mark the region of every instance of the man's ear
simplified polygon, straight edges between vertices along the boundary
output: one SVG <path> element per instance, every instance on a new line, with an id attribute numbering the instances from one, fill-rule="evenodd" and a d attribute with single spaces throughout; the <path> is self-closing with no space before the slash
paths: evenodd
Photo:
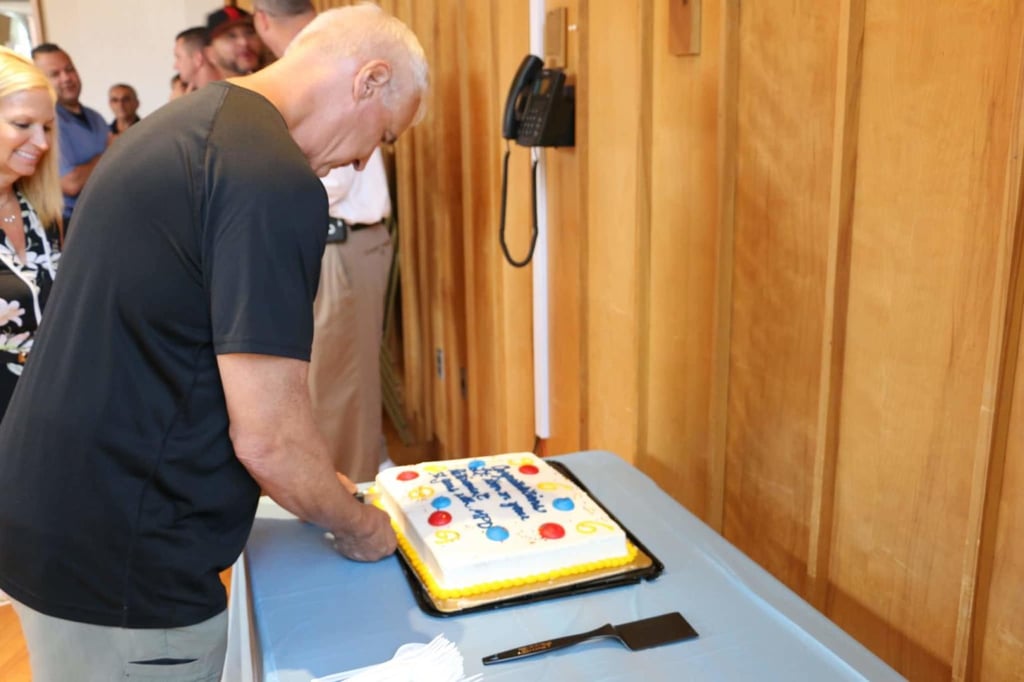
<path id="1" fill-rule="evenodd" d="M 369 98 L 386 86 L 390 80 L 392 74 L 390 64 L 382 60 L 372 60 L 363 65 L 357 73 L 353 83 L 356 101 Z"/>
<path id="2" fill-rule="evenodd" d="M 254 10 L 253 15 L 254 28 L 256 28 L 258 34 L 259 33 L 265 34 L 269 26 L 269 20 L 267 14 L 262 10 Z"/>

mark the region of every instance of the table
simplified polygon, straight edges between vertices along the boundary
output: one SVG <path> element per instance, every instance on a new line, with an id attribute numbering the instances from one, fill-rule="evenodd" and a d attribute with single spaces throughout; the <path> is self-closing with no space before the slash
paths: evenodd
<path id="1" fill-rule="evenodd" d="M 482 672 L 487 682 L 549 681 L 570 682 L 725 680 L 903 680 L 901 676 L 666 494 L 647 476 L 611 452 L 589 451 L 551 458 L 563 463 L 666 567 L 656 580 L 531 604 L 447 617 L 429 616 L 419 608 L 396 557 L 374 564 L 351 563 L 333 552 L 320 530 L 300 521 L 266 498 L 262 499 L 250 539 L 234 574 L 226 681 L 263 680 L 267 682 L 298 682 L 387 660 L 401 643 L 428 642 L 440 633 L 457 644 L 464 657 L 466 674 Z M 598 640 L 558 652 L 485 667 L 480 657 L 519 645 L 588 630 L 608 622 L 619 623 L 679 610 L 701 635 L 697 639 L 633 653 L 614 640 Z"/>

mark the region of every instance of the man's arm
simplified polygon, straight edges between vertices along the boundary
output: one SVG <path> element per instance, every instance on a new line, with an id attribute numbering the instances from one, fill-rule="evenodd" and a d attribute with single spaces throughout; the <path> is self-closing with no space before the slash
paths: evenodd
<path id="1" fill-rule="evenodd" d="M 68 196 L 78 196 L 102 156 L 102 153 L 97 155 L 87 162 L 74 167 L 72 170 L 60 177 L 60 181 L 62 193 Z"/>
<path id="2" fill-rule="evenodd" d="M 396 540 L 387 514 L 373 506 L 361 504 L 345 486 L 352 483 L 337 476 L 330 461 L 325 444 L 314 422 L 307 385 L 308 363 L 288 358 L 251 354 L 225 354 L 217 357 L 226 398 L 230 422 L 230 436 L 238 458 L 266 493 L 288 511 L 334 533 L 336 550 L 349 558 L 362 561 L 374 561 L 394 553 Z"/>

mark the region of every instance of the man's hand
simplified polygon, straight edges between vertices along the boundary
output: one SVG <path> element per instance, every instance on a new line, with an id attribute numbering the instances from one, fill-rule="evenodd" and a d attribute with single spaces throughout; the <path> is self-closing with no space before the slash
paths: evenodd
<path id="1" fill-rule="evenodd" d="M 230 434 L 237 458 L 266 494 L 298 517 L 333 533 L 335 548 L 345 556 L 358 561 L 376 561 L 394 552 L 397 542 L 387 514 L 376 508 L 362 503 L 353 496 L 357 488 L 350 479 L 335 472 L 324 441 L 314 422 L 307 383 L 308 364 L 303 361 L 281 357 L 249 354 L 222 354 L 217 357 L 230 418 Z"/>
<path id="2" fill-rule="evenodd" d="M 358 520 L 345 528 L 332 531 L 334 536 L 333 547 L 344 556 L 355 561 L 372 562 L 393 554 L 398 543 L 387 513 L 370 505 L 360 505 L 361 513 Z"/>

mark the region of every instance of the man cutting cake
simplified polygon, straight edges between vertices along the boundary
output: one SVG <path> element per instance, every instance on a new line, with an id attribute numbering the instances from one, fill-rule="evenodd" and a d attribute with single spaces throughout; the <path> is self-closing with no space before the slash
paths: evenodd
<path id="1" fill-rule="evenodd" d="M 248 536 L 261 490 L 291 512 L 333 533 L 337 550 L 350 559 L 371 562 L 393 553 L 396 540 L 386 513 L 353 499 L 351 481 L 339 481 L 313 419 L 306 380 L 312 333 L 312 309 L 326 237 L 327 201 L 320 179 L 334 166 L 363 166 L 379 143 L 392 142 L 421 116 L 428 71 L 422 48 L 410 29 L 372 4 L 325 11 L 302 32 L 282 59 L 254 74 L 208 85 L 155 111 L 103 155 L 75 208 L 75 223 L 40 332 L 0 432 L 0 516 L 0 588 L 14 600 L 28 646 L 35 681 L 123 679 L 218 680 L 226 646 L 226 597 L 218 575 L 236 560 Z"/>

